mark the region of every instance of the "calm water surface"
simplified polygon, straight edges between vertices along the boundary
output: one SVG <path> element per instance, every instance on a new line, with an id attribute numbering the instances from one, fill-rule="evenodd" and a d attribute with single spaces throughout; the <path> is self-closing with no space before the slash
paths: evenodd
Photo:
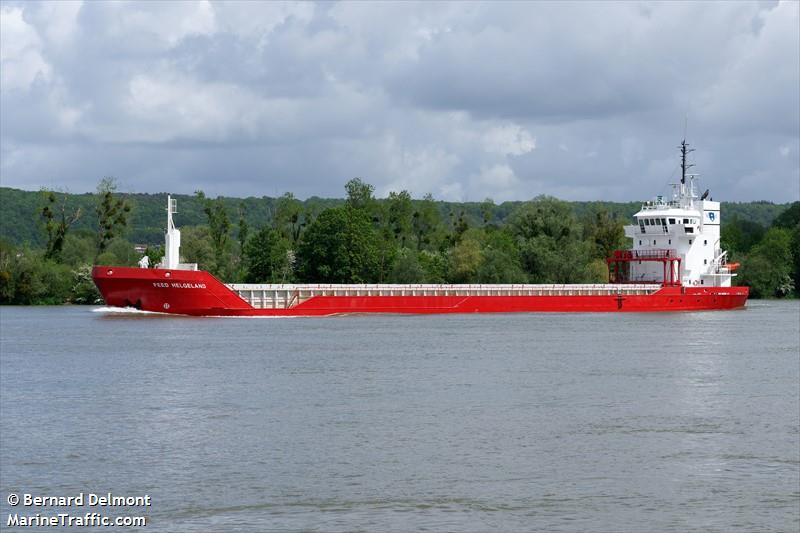
<path id="1" fill-rule="evenodd" d="M 10 492 L 64 496 L 78 493 L 151 494 L 152 506 L 143 513 L 104 510 L 104 514 L 146 514 L 150 524 L 142 531 L 491 531 L 799 531 L 800 522 L 800 305 L 796 302 L 751 302 L 745 311 L 660 314 L 530 314 L 438 316 L 356 316 L 320 319 L 213 319 L 110 314 L 85 307 L 0 308 L 0 486 L 3 527 L 12 508 L 5 502 Z"/>

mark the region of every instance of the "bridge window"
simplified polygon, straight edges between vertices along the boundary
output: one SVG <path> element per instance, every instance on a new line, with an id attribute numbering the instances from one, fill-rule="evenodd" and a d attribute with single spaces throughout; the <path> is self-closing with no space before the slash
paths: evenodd
<path id="1" fill-rule="evenodd" d="M 689 222 L 690 222 L 688 218 L 684 218 L 683 221 L 684 224 L 689 224 Z"/>
<path id="2" fill-rule="evenodd" d="M 644 222 L 646 226 L 649 226 L 650 225 L 650 221 L 649 219 L 645 219 Z"/>
<path id="3" fill-rule="evenodd" d="M 673 218 L 670 218 L 669 221 L 670 224 L 675 224 L 676 222 L 677 221 Z"/>
<path id="4" fill-rule="evenodd" d="M 661 224 L 665 226 L 667 225 L 666 219 L 664 218 L 661 219 Z"/>

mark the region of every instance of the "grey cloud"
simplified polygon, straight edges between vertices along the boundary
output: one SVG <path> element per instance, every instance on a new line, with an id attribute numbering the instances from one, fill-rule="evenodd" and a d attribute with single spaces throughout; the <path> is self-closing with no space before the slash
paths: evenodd
<path id="1" fill-rule="evenodd" d="M 800 57 L 797 3 L 349 3 L 327 4 L 135 2 L 125 4 L 90 2 L 77 6 L 60 3 L 2 3 L 3 89 L 0 93 L 0 175 L 3 185 L 33 189 L 43 185 L 90 191 L 102 175 L 117 175 L 129 190 L 190 192 L 201 187 L 211 194 L 268 196 L 290 190 L 301 196 L 342 196 L 342 183 L 357 175 L 375 184 L 379 192 L 406 187 L 417 197 L 428 192 L 449 199 L 522 199 L 545 193 L 569 199 L 635 200 L 661 193 L 677 163 L 676 151 L 686 114 L 699 168 L 718 199 L 788 201 L 800 197 Z M 20 12 L 23 22 L 16 30 L 29 42 L 24 55 L 5 39 Z M 46 65 L 34 79 L 28 71 L 40 63 Z"/>

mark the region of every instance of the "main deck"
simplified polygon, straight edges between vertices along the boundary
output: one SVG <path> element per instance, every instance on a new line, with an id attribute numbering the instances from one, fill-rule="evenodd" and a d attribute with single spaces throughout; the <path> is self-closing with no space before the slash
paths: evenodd
<path id="1" fill-rule="evenodd" d="M 438 284 L 227 284 L 225 285 L 255 309 L 289 309 L 316 297 L 511 297 L 552 296 L 644 296 L 653 294 L 661 288 L 661 284 L 531 284 L 483 285 L 468 284 L 460 285 Z"/>

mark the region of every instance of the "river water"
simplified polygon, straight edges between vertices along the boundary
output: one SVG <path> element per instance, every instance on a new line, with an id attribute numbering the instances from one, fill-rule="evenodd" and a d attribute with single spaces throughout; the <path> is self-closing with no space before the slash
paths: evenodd
<path id="1" fill-rule="evenodd" d="M 84 307 L 1 308 L 0 315 L 0 478 L 3 527 L 10 513 L 146 515 L 146 531 L 693 531 L 798 531 L 800 524 L 800 305 L 796 302 L 752 301 L 741 311 L 656 314 L 539 314 L 226 319 L 125 315 Z M 150 507 L 115 508 L 8 506 L 9 493 L 68 497 L 81 493 L 152 497 Z"/>

